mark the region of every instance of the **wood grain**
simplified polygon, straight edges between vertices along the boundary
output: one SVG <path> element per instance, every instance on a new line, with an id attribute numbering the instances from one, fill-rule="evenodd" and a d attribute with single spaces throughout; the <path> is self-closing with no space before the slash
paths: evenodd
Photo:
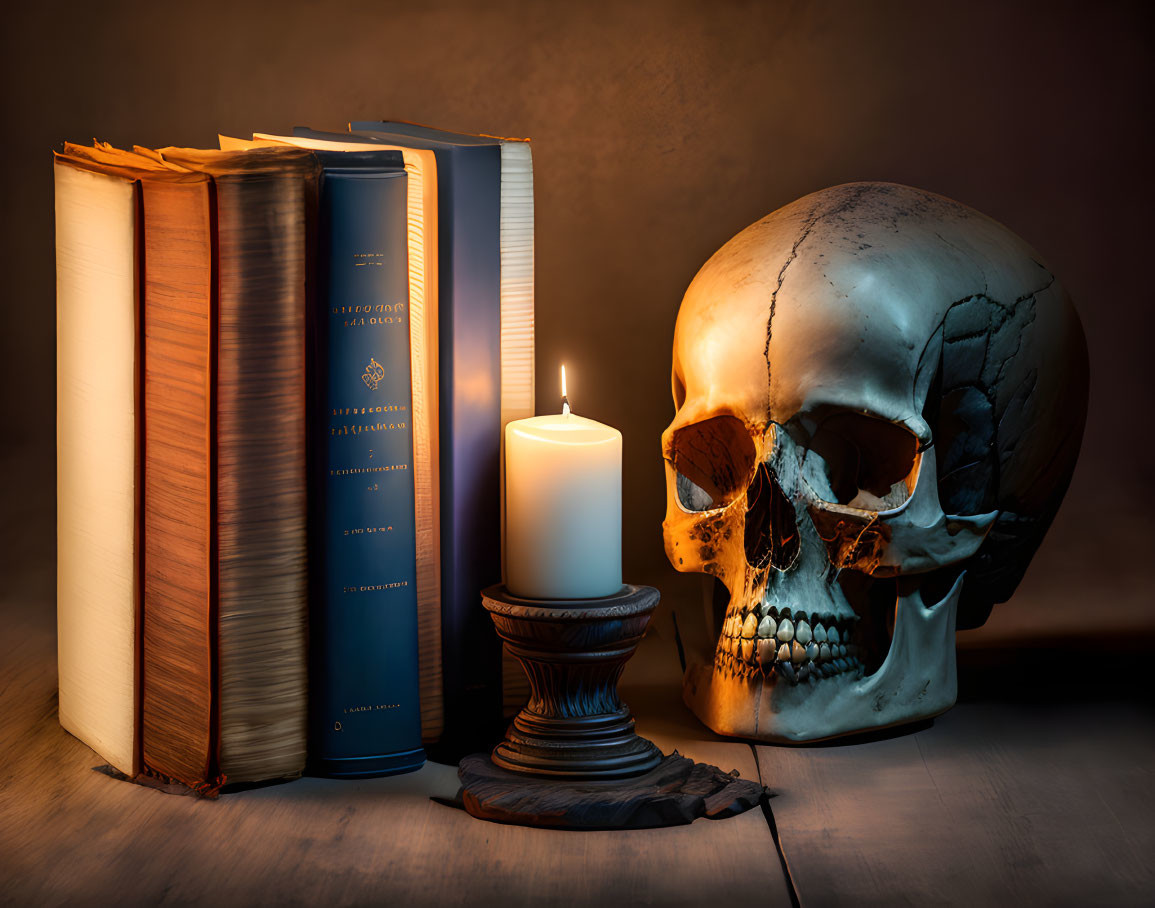
<path id="1" fill-rule="evenodd" d="M 101 758 L 59 728 L 55 717 L 51 551 L 28 558 L 28 569 L 0 592 L 0 616 L 9 632 L 0 637 L 0 811 L 0 904 L 179 904 L 618 905 L 700 905 L 705 897 L 728 905 L 788 905 L 782 878 L 765 821 L 757 809 L 735 818 L 660 830 L 576 832 L 528 829 L 480 821 L 429 797 L 453 798 L 457 788 L 456 768 L 430 764 L 416 774 L 366 781 L 306 779 L 222 795 L 216 802 L 167 795 L 92 772 Z M 749 746 L 718 740 L 693 722 L 684 741 L 677 739 L 683 708 L 647 723 L 661 745 L 745 774 L 755 770 Z M 16 514 L 22 536 L 36 526 L 38 493 Z M 644 668 L 628 695 L 647 701 L 650 676 Z M 0 534 L 0 544 L 18 546 L 16 526 Z M 659 688 L 678 703 L 676 682 Z M 667 662 L 664 641 L 657 640 L 662 665 Z"/>
<path id="2" fill-rule="evenodd" d="M 35 451 L 25 460 L 0 451 L 0 474 L 9 478 L 0 548 L 13 564 L 0 595 L 0 824 L 0 904 L 117 903 L 500 905 L 787 905 L 788 897 L 768 827 L 760 811 L 670 829 L 611 832 L 535 830 L 478 821 L 429 797 L 452 798 L 458 786 L 454 768 L 430 764 L 416 774 L 361 782 L 306 779 L 224 795 L 216 802 L 169 796 L 91 772 L 101 758 L 58 727 L 55 704 L 51 511 L 42 507 L 43 488 L 51 488 L 52 464 Z M 1095 699 L 1086 699 L 1087 683 L 1066 680 L 1059 696 L 1012 699 L 1004 682 L 981 689 L 982 699 L 962 704 L 918 733 L 837 747 L 759 748 L 763 783 L 776 792 L 771 804 L 803 905 L 1049 905 L 1150 904 L 1155 885 L 1148 856 L 1155 851 L 1155 758 L 1150 703 L 1126 698 L 1137 669 L 1120 682 L 1105 678 Z M 695 721 L 681 700 L 677 659 L 667 624 L 658 621 L 627 668 L 619 690 L 637 718 L 638 731 L 662 747 L 758 779 L 753 747 L 718 737 Z"/>
<path id="3" fill-rule="evenodd" d="M 963 703 L 919 731 L 868 742 L 814 748 L 757 747 L 763 782 L 779 795 L 770 802 L 802 905 L 1032 905 L 1151 904 L 1155 891 L 1155 826 L 1150 819 L 1155 797 L 1155 735 L 1148 707 L 1127 703 L 984 703 Z"/>

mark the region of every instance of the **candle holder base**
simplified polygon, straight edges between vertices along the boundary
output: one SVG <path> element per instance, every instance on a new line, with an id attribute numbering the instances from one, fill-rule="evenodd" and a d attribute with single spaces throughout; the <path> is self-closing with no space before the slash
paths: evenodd
<path id="1" fill-rule="evenodd" d="M 511 771 L 495 765 L 486 753 L 467 756 L 460 763 L 459 776 L 462 786 L 460 801 L 468 813 L 479 819 L 535 827 L 577 829 L 630 829 L 664 827 L 687 824 L 698 818 L 727 819 L 759 805 L 769 793 L 757 782 L 745 780 L 711 765 L 699 763 L 675 753 L 662 758 L 655 768 L 640 775 L 606 781 L 559 779 Z"/>
<path id="2" fill-rule="evenodd" d="M 718 819 L 738 814 L 758 804 L 767 794 L 761 785 L 675 753 L 664 757 L 656 745 L 636 733 L 630 711 L 618 696 L 617 681 L 640 641 L 660 595 L 652 587 L 625 586 L 619 594 L 604 599 L 543 601 L 516 598 L 500 585 L 482 591 L 483 603 L 508 649 L 526 671 L 532 695 L 491 755 L 482 753 L 465 756 L 459 767 L 461 805 L 476 818 L 529 826 L 578 829 L 648 828 L 689 823 L 701 815 Z"/>
<path id="3" fill-rule="evenodd" d="M 615 596 L 591 600 L 531 600 L 515 597 L 501 584 L 482 592 L 483 603 L 508 649 L 526 671 L 531 690 L 530 702 L 515 718 L 504 739 L 493 751 L 491 762 L 507 772 L 570 780 L 623 779 L 653 771 L 663 758 L 659 748 L 634 732 L 634 719 L 619 697 L 616 686 L 627 661 L 634 653 L 660 597 L 656 588 L 627 585 Z"/>

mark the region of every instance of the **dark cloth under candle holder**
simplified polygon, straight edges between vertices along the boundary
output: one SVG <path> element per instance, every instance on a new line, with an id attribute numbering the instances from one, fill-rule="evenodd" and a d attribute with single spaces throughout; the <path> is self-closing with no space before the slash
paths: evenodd
<path id="1" fill-rule="evenodd" d="M 759 783 L 741 779 L 709 764 L 698 763 L 675 752 L 661 759 L 657 767 L 641 775 L 608 781 L 567 780 L 509 772 L 497 766 L 484 754 L 474 754 L 463 759 L 458 772 L 463 786 L 460 797 L 470 815 L 483 819 L 527 826 L 578 829 L 633 829 L 685 825 L 700 817 L 722 819 L 738 815 L 758 805 L 767 792 Z"/>
<path id="2" fill-rule="evenodd" d="M 463 759 L 459 768 L 464 806 L 474 817 L 533 826 L 580 828 L 636 828 L 683 824 L 703 815 L 722 819 L 757 805 L 765 793 L 761 786 L 675 754 L 664 757 L 655 744 L 635 733 L 633 717 L 618 696 L 617 684 L 625 665 L 635 651 L 660 597 L 653 587 L 625 586 L 618 595 L 592 600 L 529 600 L 512 596 L 502 584 L 483 590 L 482 600 L 508 650 L 526 670 L 532 695 L 492 754 L 474 754 Z"/>

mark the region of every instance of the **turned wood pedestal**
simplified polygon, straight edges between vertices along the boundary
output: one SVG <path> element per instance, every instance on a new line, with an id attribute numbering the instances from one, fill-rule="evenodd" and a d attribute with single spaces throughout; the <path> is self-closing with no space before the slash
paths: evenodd
<path id="1" fill-rule="evenodd" d="M 518 599 L 500 585 L 486 589 L 481 596 L 501 638 L 526 672 L 532 693 L 528 705 L 518 714 L 490 758 L 495 765 L 510 772 L 574 780 L 617 779 L 643 774 L 657 767 L 663 756 L 657 747 L 634 732 L 634 720 L 617 693 L 617 684 L 628 659 L 633 655 L 660 597 L 656 588 L 626 585 L 618 595 L 602 599 L 548 601 Z"/>
<path id="2" fill-rule="evenodd" d="M 660 595 L 651 587 L 625 586 L 618 595 L 596 600 L 539 601 L 515 598 L 501 585 L 484 590 L 482 599 L 507 647 L 527 672 L 532 695 L 492 754 L 468 755 L 459 765 L 460 799 L 468 812 L 478 818 L 523 825 L 575 829 L 622 829 L 686 824 L 703 815 L 718 819 L 738 814 L 758 804 L 765 794 L 761 786 L 707 764 L 699 764 L 676 753 L 664 757 L 656 745 L 636 734 L 630 710 L 618 697 L 617 682 L 643 635 Z"/>

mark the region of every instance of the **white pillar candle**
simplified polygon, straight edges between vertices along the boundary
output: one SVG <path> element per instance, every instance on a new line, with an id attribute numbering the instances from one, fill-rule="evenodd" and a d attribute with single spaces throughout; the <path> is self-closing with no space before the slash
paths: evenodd
<path id="1" fill-rule="evenodd" d="M 563 414 L 517 420 L 507 424 L 505 442 L 506 544 L 506 586 L 514 596 L 535 599 L 582 599 L 612 596 L 622 589 L 621 554 L 621 480 L 622 438 L 619 430 L 571 413 L 565 397 L 563 368 Z"/>

